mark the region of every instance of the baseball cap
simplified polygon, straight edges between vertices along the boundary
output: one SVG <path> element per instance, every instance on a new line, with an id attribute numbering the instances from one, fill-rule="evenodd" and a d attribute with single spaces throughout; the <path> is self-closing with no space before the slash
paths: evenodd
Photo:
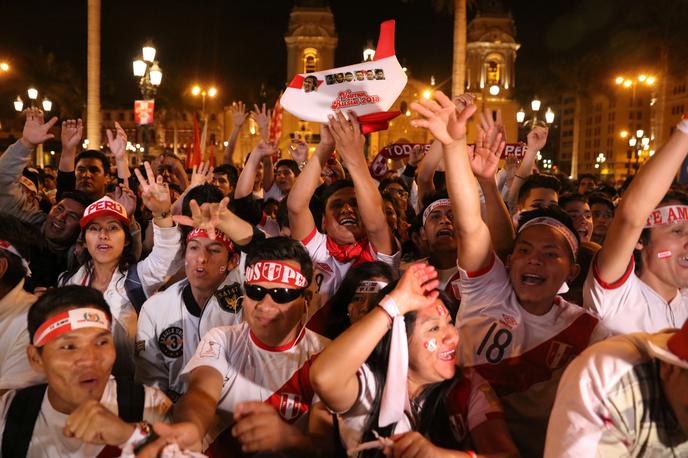
<path id="1" fill-rule="evenodd" d="M 91 204 L 86 208 L 80 221 L 80 227 L 82 229 L 96 218 L 103 216 L 111 216 L 120 221 L 126 226 L 128 226 L 129 222 L 126 211 L 122 205 L 105 195 L 104 197 Z"/>

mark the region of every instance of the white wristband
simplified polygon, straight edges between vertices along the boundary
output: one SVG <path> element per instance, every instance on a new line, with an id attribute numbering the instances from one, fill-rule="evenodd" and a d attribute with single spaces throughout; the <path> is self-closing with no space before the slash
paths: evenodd
<path id="1" fill-rule="evenodd" d="M 675 127 L 683 133 L 688 135 L 688 119 L 684 118 L 676 125 L 677 126 Z"/>
<path id="2" fill-rule="evenodd" d="M 149 434 L 141 427 L 141 424 L 136 424 L 135 430 L 132 434 L 127 440 L 118 447 L 123 450 L 126 447 L 130 445 L 134 447 L 139 443 L 148 437 Z"/>
<path id="3" fill-rule="evenodd" d="M 391 296 L 387 295 L 379 302 L 378 306 L 380 307 L 393 319 L 400 314 L 397 304 Z"/>

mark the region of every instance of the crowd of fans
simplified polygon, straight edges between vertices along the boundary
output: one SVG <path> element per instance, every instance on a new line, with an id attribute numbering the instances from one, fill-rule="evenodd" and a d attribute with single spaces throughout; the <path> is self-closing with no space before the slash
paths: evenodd
<path id="1" fill-rule="evenodd" d="M 256 106 L 253 112 L 263 138 L 242 164 L 230 164 L 235 142 L 247 116 L 243 103 L 234 107 L 234 126 L 223 164 L 214 168 L 204 163 L 187 170 L 171 152 L 130 170 L 125 132 L 117 123 L 107 134 L 109 156 L 98 150 L 77 151 L 83 136 L 82 120 L 45 120 L 41 111 L 28 108 L 22 138 L 0 155 L 0 457 L 305 456 L 391 456 L 404 458 L 483 457 L 688 456 L 688 194 L 673 181 L 688 153 L 688 120 L 681 121 L 668 141 L 620 188 L 587 174 L 576 179 L 537 173 L 536 154 L 547 144 L 547 127 L 535 126 L 529 133 L 523 158 L 501 157 L 507 140 L 501 118 L 488 108 L 479 114 L 471 94 L 451 99 L 440 92 L 411 105 L 414 128 L 426 129 L 434 139 L 429 148 L 416 147 L 400 167 L 375 181 L 364 153 L 366 139 L 353 112 L 333 112 L 310 159 L 308 144 L 295 139 L 284 153 L 268 140 L 269 112 Z M 59 166 L 37 169 L 29 163 L 34 148 L 60 132 L 62 147 Z M 467 123 L 476 123 L 479 134 L 473 146 L 466 142 Z"/>

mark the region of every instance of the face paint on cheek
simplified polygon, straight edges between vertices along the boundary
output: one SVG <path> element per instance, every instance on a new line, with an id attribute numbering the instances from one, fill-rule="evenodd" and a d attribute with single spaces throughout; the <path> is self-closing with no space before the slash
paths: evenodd
<path id="1" fill-rule="evenodd" d="M 433 352 L 436 351 L 437 347 L 437 342 L 435 338 L 433 338 L 423 343 L 423 345 L 429 352 Z"/>
<path id="2" fill-rule="evenodd" d="M 436 313 L 437 311 L 438 316 L 442 317 L 448 315 L 448 312 L 446 308 L 443 304 L 439 303 L 435 305 Z"/>
<path id="3" fill-rule="evenodd" d="M 672 252 L 670 251 L 662 251 L 657 253 L 657 257 L 660 259 L 663 259 L 668 258 L 672 256 Z"/>
<path id="4" fill-rule="evenodd" d="M 219 270 L 221 271 L 219 272 L 225 272 L 227 268 L 227 267 L 223 265 L 224 266 L 221 266 Z"/>

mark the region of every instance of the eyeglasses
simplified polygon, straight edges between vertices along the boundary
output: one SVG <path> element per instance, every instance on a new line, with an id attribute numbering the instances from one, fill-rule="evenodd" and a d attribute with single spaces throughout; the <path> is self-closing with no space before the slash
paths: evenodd
<path id="1" fill-rule="evenodd" d="M 244 289 L 247 297 L 253 300 L 258 301 L 263 300 L 268 293 L 274 302 L 280 304 L 285 304 L 295 300 L 304 294 L 305 288 L 294 289 L 288 288 L 266 288 L 252 284 L 244 283 Z"/>

